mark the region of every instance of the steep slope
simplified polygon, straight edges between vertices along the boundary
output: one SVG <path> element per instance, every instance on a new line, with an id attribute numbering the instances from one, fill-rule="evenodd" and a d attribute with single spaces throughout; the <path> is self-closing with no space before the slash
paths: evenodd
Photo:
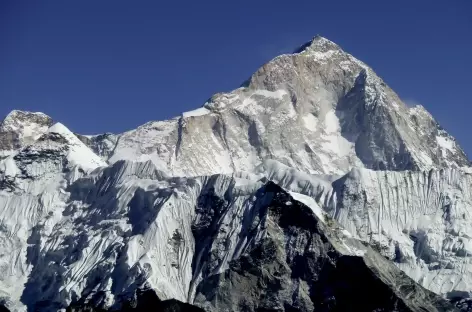
<path id="1" fill-rule="evenodd" d="M 44 132 L 35 142 L 22 148 L 0 161 L 0 244 L 2 252 L 0 256 L 0 298 L 12 303 L 14 307 L 18 304 L 29 274 L 29 268 L 38 249 L 28 247 L 36 242 L 41 232 L 46 236 L 51 231 L 57 221 L 63 217 L 62 212 L 69 195 L 65 191 L 68 184 L 99 166 L 107 165 L 98 157 L 94 154 L 69 131 L 62 124 L 55 124 Z M 37 227 L 40 222 L 43 227 Z"/>
<path id="2" fill-rule="evenodd" d="M 468 298 L 472 295 L 471 240 L 471 222 L 472 200 L 471 195 L 472 175 L 459 169 L 446 169 L 414 172 L 410 171 L 397 172 L 389 171 L 379 171 L 357 168 L 340 178 L 317 176 L 299 172 L 272 161 L 265 161 L 259 170 L 270 179 L 286 189 L 306 195 L 313 199 L 319 206 L 357 238 L 368 243 L 386 257 L 395 262 L 397 266 L 426 288 L 450 298 Z"/>
<path id="3" fill-rule="evenodd" d="M 333 184 L 338 198 L 326 208 L 332 216 L 342 224 L 354 235 L 378 247 L 384 255 L 396 262 L 399 267 L 425 287 L 437 293 L 451 297 L 462 296 L 469 297 L 472 292 L 472 229 L 471 225 L 472 200 L 471 193 L 472 175 L 454 169 L 434 170 L 427 172 L 378 172 L 362 169 L 355 169 L 343 178 Z"/>
<path id="4" fill-rule="evenodd" d="M 108 155 L 111 163 L 121 159 L 146 161 L 151 160 L 162 170 L 173 176 L 192 176 L 243 171 L 252 171 L 263 159 L 273 159 L 301 171 L 314 174 L 344 174 L 354 167 L 363 167 L 379 170 L 413 170 L 447 166 L 457 168 L 470 165 L 468 160 L 453 138 L 446 133 L 423 107 L 408 108 L 401 100 L 369 67 L 344 51 L 334 43 L 322 37 L 316 37 L 294 53 L 277 57 L 258 69 L 243 86 L 229 93 L 216 94 L 202 107 L 167 121 L 150 122 L 138 128 L 119 135 L 116 145 L 107 143 L 103 155 Z"/>
<path id="5" fill-rule="evenodd" d="M 256 208 L 259 204 L 259 216 L 263 221 L 261 225 L 265 233 L 250 251 L 230 263 L 228 269 L 203 281 L 198 287 L 196 300 L 209 311 L 347 311 L 454 311 L 455 309 L 445 301 L 414 283 L 393 265 L 370 248 L 353 239 L 328 218 L 321 220 L 306 206 L 296 201 L 278 186 L 269 182 L 257 197 Z M 363 281 L 363 286 L 359 289 L 359 281 Z M 366 301 L 365 294 L 369 294 Z"/>
<path id="6" fill-rule="evenodd" d="M 111 133 L 107 133 L 99 135 L 86 136 L 78 134 L 75 134 L 83 143 L 90 147 L 91 150 L 102 158 L 102 159 L 107 160 L 110 156 L 113 151 L 118 139 L 118 136 Z"/>
<path id="7" fill-rule="evenodd" d="M 397 268 L 371 249 L 353 238 L 324 215 L 313 201 L 311 207 L 305 206 L 273 183 L 263 183 L 223 175 L 195 178 L 159 178 L 160 174 L 151 163 L 133 163 L 120 161 L 113 166 L 96 171 L 90 176 L 78 180 L 69 187 L 70 199 L 63 211 L 64 218 L 57 223 L 49 235 L 39 235 L 29 248 L 38 251 L 21 299 L 30 311 L 41 310 L 56 310 L 80 303 L 100 309 L 115 309 L 127 304 L 141 288 L 153 288 L 159 300 L 173 298 L 201 306 L 207 311 L 259 311 L 263 309 L 275 309 L 279 311 L 311 311 L 314 307 L 331 311 L 344 310 L 348 305 L 364 312 L 382 308 L 386 311 L 454 311 L 453 307 L 444 300 L 416 284 Z M 364 282 L 365 291 L 371 292 L 373 299 L 368 301 L 352 293 L 361 278 Z"/>

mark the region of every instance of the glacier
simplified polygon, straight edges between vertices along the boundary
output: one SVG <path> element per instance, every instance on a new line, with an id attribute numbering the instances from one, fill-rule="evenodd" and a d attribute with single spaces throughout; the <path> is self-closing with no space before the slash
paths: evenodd
<path id="1" fill-rule="evenodd" d="M 355 169 L 334 184 L 338 195 L 336 200 L 328 209 L 331 215 L 342 224 L 353 235 L 378 246 L 386 257 L 396 262 L 399 267 L 423 286 L 439 294 L 451 296 L 461 292 L 470 294 L 472 287 L 471 249 L 470 216 L 472 206 L 470 189 L 472 175 L 456 169 L 431 170 L 427 172 L 376 172 L 363 169 Z"/>
<path id="2" fill-rule="evenodd" d="M 0 304 L 12 311 L 73 311 L 124 310 L 131 304 L 135 310 L 149 293 L 159 301 L 176 300 L 210 311 L 332 311 L 353 308 L 358 311 L 457 311 L 454 302 L 468 300 L 472 293 L 471 243 L 471 170 L 469 160 L 454 138 L 446 132 L 422 106 L 408 108 L 372 69 L 327 39 L 317 36 L 291 54 L 280 55 L 261 67 L 236 90 L 214 95 L 201 107 L 166 121 L 153 121 L 121 134 L 80 135 L 42 113 L 12 111 L 0 124 Z M 365 289 L 359 289 L 359 280 L 365 281 Z M 366 299 L 365 292 L 375 294 Z"/>

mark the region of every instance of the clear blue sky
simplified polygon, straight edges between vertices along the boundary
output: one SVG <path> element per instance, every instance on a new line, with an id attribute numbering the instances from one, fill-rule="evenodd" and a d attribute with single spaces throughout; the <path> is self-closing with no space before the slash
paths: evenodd
<path id="1" fill-rule="evenodd" d="M 234 89 L 262 64 L 279 54 L 291 51 L 318 33 L 336 42 L 353 55 L 369 64 L 404 99 L 423 104 L 472 156 L 472 100 L 472 0 L 397 0 L 393 1 L 311 0 L 282 1 L 278 0 L 227 1 L 223 0 L 182 1 L 100 0 L 0 0 L 0 116 L 14 109 L 42 111 L 79 133 L 121 132 L 135 127 L 147 121 L 165 119 L 199 106 L 214 93 Z"/>

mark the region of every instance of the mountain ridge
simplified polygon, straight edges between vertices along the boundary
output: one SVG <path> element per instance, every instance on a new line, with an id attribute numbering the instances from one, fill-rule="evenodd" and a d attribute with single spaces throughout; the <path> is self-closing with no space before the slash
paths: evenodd
<path id="1" fill-rule="evenodd" d="M 317 35 L 298 53 L 281 55 L 266 63 L 249 78 L 246 86 L 227 93 L 216 93 L 201 107 L 168 120 L 149 122 L 135 129 L 116 135 L 78 136 L 98 154 L 111 163 L 119 159 L 150 160 L 169 175 L 194 176 L 245 170 L 250 171 L 265 158 L 271 158 L 298 169 L 320 174 L 343 174 L 353 167 L 392 170 L 426 170 L 433 167 L 469 167 L 469 160 L 454 138 L 444 131 L 429 113 L 422 107 L 408 108 L 398 97 L 369 67 L 342 50 L 337 44 Z M 285 129 L 284 133 L 279 132 L 281 127 Z"/>

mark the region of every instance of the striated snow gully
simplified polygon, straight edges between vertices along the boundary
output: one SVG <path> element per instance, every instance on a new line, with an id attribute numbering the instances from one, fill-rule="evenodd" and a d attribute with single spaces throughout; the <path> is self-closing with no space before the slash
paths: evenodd
<path id="1" fill-rule="evenodd" d="M 279 56 L 261 67 L 237 90 L 212 96 L 202 107 L 167 121 L 150 122 L 126 133 L 89 136 L 74 133 L 42 113 L 12 111 L 0 125 L 0 306 L 13 311 L 97 311 L 110 310 L 203 311 L 467 311 L 472 288 L 472 219 L 470 163 L 457 143 L 423 107 L 407 108 L 395 93 L 367 66 L 324 37 L 316 37 L 292 54 Z"/>

